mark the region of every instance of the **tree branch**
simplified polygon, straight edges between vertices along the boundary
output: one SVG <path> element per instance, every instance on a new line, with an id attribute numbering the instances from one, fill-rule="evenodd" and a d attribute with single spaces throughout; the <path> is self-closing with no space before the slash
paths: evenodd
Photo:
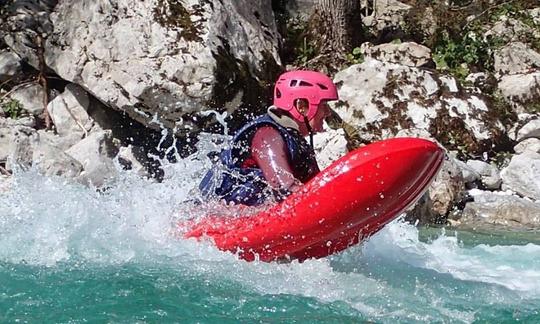
<path id="1" fill-rule="evenodd" d="M 51 118 L 48 112 L 47 107 L 49 99 L 49 91 L 48 82 L 46 76 L 46 67 L 44 55 L 45 48 L 44 45 L 44 39 L 39 33 L 36 37 L 37 50 L 37 54 L 39 62 L 39 70 L 38 81 L 42 86 L 44 90 L 43 98 L 43 102 L 44 110 L 43 114 L 45 121 L 45 125 L 47 130 L 51 130 L 52 123 Z"/>

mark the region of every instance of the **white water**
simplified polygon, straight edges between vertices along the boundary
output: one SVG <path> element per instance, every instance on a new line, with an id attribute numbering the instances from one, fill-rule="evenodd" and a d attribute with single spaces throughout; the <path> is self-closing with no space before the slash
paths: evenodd
<path id="1" fill-rule="evenodd" d="M 0 262 L 54 267 L 66 263 L 85 263 L 111 265 L 130 263 L 175 265 L 181 271 L 209 274 L 219 279 L 232 280 L 262 294 L 289 294 L 313 297 L 324 302 L 343 301 L 371 317 L 388 316 L 405 317 L 421 321 L 433 321 L 441 314 L 468 323 L 474 319 L 474 311 L 456 309 L 444 305 L 454 298 L 479 298 L 493 304 L 540 299 L 540 246 L 532 244 L 463 247 L 456 236 L 441 235 L 432 242 L 420 242 L 418 230 L 413 226 L 396 221 L 363 244 L 331 258 L 288 264 L 267 263 L 238 261 L 234 255 L 218 251 L 208 242 L 181 239 L 176 236 L 174 225 L 177 220 L 194 216 L 182 214 L 181 203 L 193 197 L 190 193 L 209 165 L 204 154 L 215 147 L 203 140 L 201 153 L 164 167 L 166 176 L 162 184 L 143 179 L 123 170 L 119 179 L 103 194 L 79 185 L 69 184 L 59 178 L 45 178 L 33 171 L 15 174 L 10 191 L 0 193 Z M 426 312 L 422 310 L 427 304 L 437 312 Z"/>

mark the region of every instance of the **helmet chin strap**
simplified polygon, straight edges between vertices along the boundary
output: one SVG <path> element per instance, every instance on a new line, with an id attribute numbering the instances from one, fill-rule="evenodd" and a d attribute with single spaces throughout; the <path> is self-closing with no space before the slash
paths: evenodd
<path id="1" fill-rule="evenodd" d="M 313 130 L 310 124 L 309 125 L 309 120 L 304 110 L 299 108 L 298 103 L 300 99 L 296 99 L 294 105 L 297 111 L 302 115 L 304 123 L 309 133 L 310 141 L 311 148 L 314 149 L 313 138 Z"/>
<path id="2" fill-rule="evenodd" d="M 309 123 L 309 121 L 306 115 L 303 115 L 304 119 L 304 122 L 309 133 L 310 140 L 310 144 L 312 148 L 313 149 L 314 149 L 313 138 L 313 130 Z"/>

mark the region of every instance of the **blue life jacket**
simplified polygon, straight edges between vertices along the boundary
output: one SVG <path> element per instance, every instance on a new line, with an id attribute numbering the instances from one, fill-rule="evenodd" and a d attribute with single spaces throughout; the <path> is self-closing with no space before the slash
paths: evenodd
<path id="1" fill-rule="evenodd" d="M 296 129 L 283 127 L 266 114 L 255 119 L 240 129 L 232 139 L 229 147 L 220 152 L 220 161 L 209 170 L 201 182 L 199 188 L 202 194 L 206 199 L 214 197 L 227 201 L 252 206 L 261 204 L 272 196 L 278 201 L 283 199 L 290 192 L 272 190 L 265 179 L 261 169 L 254 165 L 245 164 L 251 160 L 251 142 L 256 131 L 262 127 L 267 126 L 273 127 L 279 131 L 285 141 L 288 151 L 288 159 L 292 169 L 294 177 L 304 183 L 308 181 L 319 172 L 313 149 Z"/>

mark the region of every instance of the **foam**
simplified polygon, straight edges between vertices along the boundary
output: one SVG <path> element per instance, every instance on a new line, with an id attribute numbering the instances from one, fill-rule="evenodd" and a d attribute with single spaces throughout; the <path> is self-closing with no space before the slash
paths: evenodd
<path id="1" fill-rule="evenodd" d="M 209 165 L 205 153 L 220 147 L 223 138 L 208 136 L 201 140 L 199 153 L 173 164 L 164 163 L 165 178 L 162 183 L 146 180 L 126 171 L 120 171 L 120 178 L 103 193 L 56 178 L 42 177 L 34 170 L 16 173 L 10 190 L 0 195 L 0 263 L 23 264 L 52 267 L 80 262 L 97 265 L 121 265 L 127 263 L 178 269 L 180 276 L 185 271 L 209 276 L 215 280 L 233 281 L 259 294 L 289 294 L 315 298 L 325 303 L 342 302 L 373 319 L 408 319 L 414 321 L 439 321 L 442 317 L 470 323 L 474 318 L 474 311 L 452 307 L 448 302 L 459 303 L 463 300 L 484 299 L 493 303 L 513 304 L 522 299 L 540 298 L 540 246 L 532 244 L 522 245 L 478 245 L 465 248 L 456 236 L 448 236 L 444 232 L 431 242 L 421 242 L 417 227 L 397 221 L 390 224 L 364 244 L 349 249 L 340 255 L 324 259 L 284 264 L 240 261 L 232 254 L 219 251 L 209 242 L 179 239 L 175 229 L 174 222 L 193 217 L 181 204 L 192 197 L 191 191 Z M 460 292 L 460 286 L 473 287 L 475 292 Z"/>

